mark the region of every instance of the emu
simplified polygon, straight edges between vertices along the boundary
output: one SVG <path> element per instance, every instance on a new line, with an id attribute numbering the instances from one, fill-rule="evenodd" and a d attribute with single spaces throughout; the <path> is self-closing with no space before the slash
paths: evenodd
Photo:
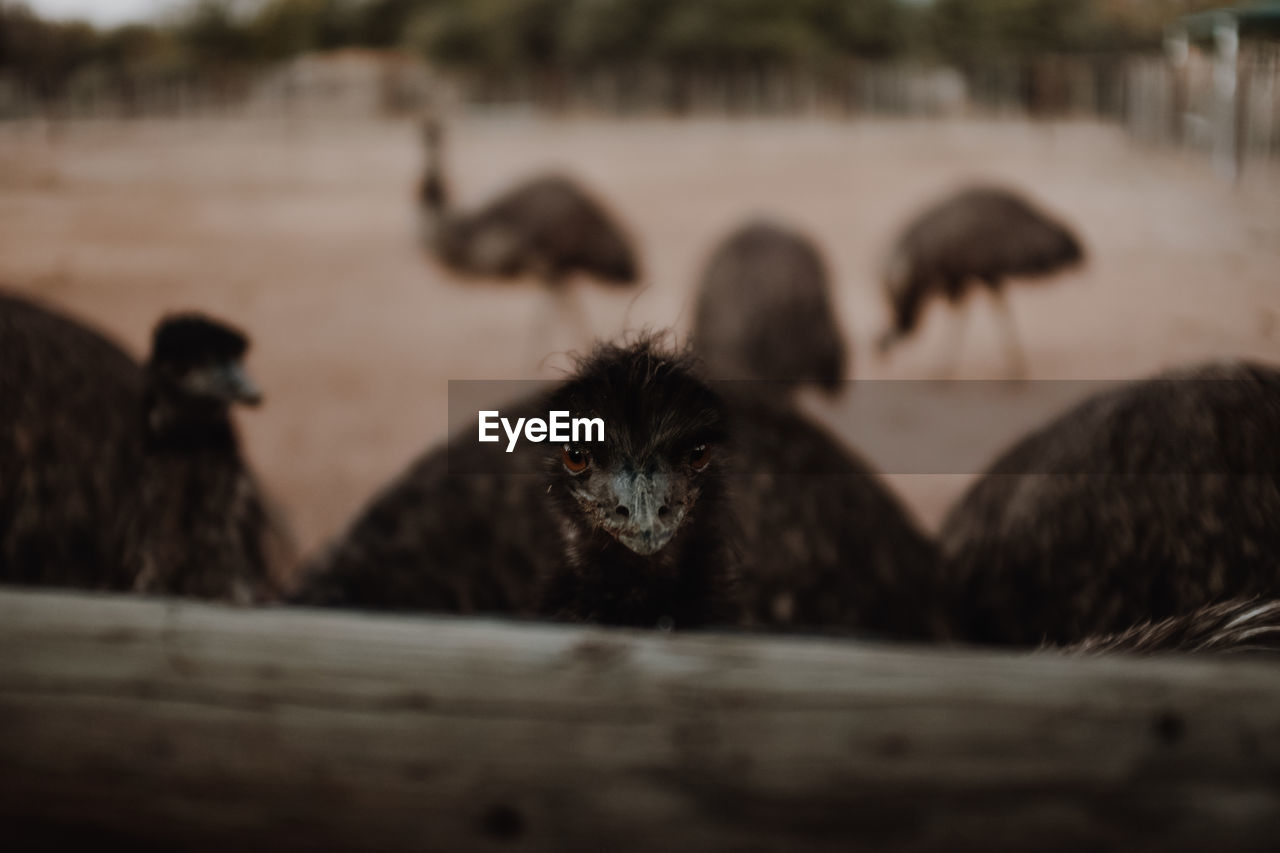
<path id="1" fill-rule="evenodd" d="M 943 584 L 956 607 L 949 620 L 960 638 L 981 642 L 1023 644 L 1068 644 L 1126 630 L 1140 622 L 1176 618 L 1229 599 L 1254 596 L 1280 597 L 1280 465 L 1280 370 L 1244 362 L 1216 362 L 1178 370 L 1096 394 L 1005 451 L 950 511 L 941 532 Z"/>
<path id="2" fill-rule="evenodd" d="M 248 602 L 279 598 L 281 574 L 292 563 L 294 544 L 279 512 L 268 502 L 242 456 L 229 409 L 236 404 L 258 406 L 262 395 L 242 366 L 250 342 L 241 331 L 199 313 L 185 313 L 164 318 L 155 328 L 150 359 L 147 363 L 142 473 L 140 479 L 142 525 L 139 545 L 130 556 L 134 590 Z"/>
<path id="3" fill-rule="evenodd" d="M 1003 289 L 1006 279 L 1043 277 L 1083 262 L 1085 254 L 1080 241 L 1070 229 L 1013 192 L 998 187 L 978 186 L 959 192 L 930 207 L 910 223 L 894 243 L 882 281 L 892 314 L 892 324 L 877 341 L 883 354 L 915 330 L 930 296 L 944 296 L 955 306 L 974 288 L 982 284 L 992 293 L 1003 328 L 1006 350 L 1012 373 L 1020 378 L 1026 374 L 1026 364 Z M 959 354 L 963 326 L 956 324 L 947 369 L 951 369 Z"/>
<path id="4" fill-rule="evenodd" d="M 581 362 L 574 376 L 551 391 L 511 407 L 512 417 L 561 410 L 605 420 L 604 443 L 554 445 L 522 443 L 509 455 L 496 445 L 479 445 L 471 431 L 427 453 L 365 509 L 343 537 L 311 564 L 296 601 L 314 604 L 474 613 L 481 612 L 642 627 L 696 627 L 728 619 L 732 586 L 724 544 L 722 459 L 725 414 L 722 400 L 694 374 L 687 356 L 664 351 L 651 339 L 625 347 L 603 346 Z"/>
<path id="5" fill-rule="evenodd" d="M 845 345 L 832 303 L 827 265 L 818 247 L 802 234 L 769 221 L 757 220 L 744 225 L 725 238 L 714 251 L 702 276 L 697 301 L 692 340 L 710 376 L 717 379 L 756 380 L 784 387 L 813 382 L 829 393 L 837 392 L 846 369 Z"/>
<path id="6" fill-rule="evenodd" d="M 454 210 L 442 163 L 443 129 L 433 117 L 424 123 L 423 136 L 426 152 L 426 168 L 418 190 L 423 242 L 445 266 L 459 274 L 495 278 L 537 277 L 549 288 L 562 307 L 573 312 L 580 326 L 585 322 L 576 303 L 568 302 L 567 284 L 570 277 L 579 273 L 611 285 L 634 285 L 639 279 L 639 265 L 629 237 L 605 207 L 570 178 L 557 174 L 540 175 L 524 181 L 473 212 L 464 213 Z"/>
<path id="7" fill-rule="evenodd" d="M 667 351 L 652 337 L 624 346 L 603 346 L 582 362 L 576 375 L 546 396 L 511 407 L 511 417 L 560 409 L 605 420 L 603 444 L 557 447 L 523 442 L 509 455 L 495 445 L 479 445 L 470 430 L 428 453 L 378 495 L 329 549 L 312 560 L 295 601 L 322 605 L 500 614 L 647 627 L 737 625 L 793 629 L 859 630 L 918 636 L 930 619 L 918 588 L 933 572 L 937 553 L 865 467 L 787 408 L 765 400 L 720 395 L 700 379 L 689 354 Z"/>
<path id="8" fill-rule="evenodd" d="M 243 602 L 277 597 L 277 577 L 290 560 L 291 543 L 282 522 L 271 512 L 239 453 L 228 407 L 237 402 L 255 403 L 259 397 L 240 367 L 247 341 L 239 332 L 207 318 L 187 314 L 162 321 L 155 330 L 152 354 L 145 366 L 138 365 L 123 349 L 94 330 L 56 312 L 16 296 L 0 295 L 0 554 L 0 581 L 15 583 L 185 595 Z"/>

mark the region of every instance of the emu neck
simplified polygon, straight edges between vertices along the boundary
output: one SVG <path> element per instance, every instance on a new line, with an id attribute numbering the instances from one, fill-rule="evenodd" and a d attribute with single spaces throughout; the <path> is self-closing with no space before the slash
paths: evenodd
<path id="1" fill-rule="evenodd" d="M 256 549 L 256 531 L 264 521 L 252 481 L 240 457 L 235 433 L 226 405 L 197 400 L 170 390 L 152 387 L 148 396 L 143 464 L 139 474 L 142 509 L 133 550 L 133 589 L 138 592 L 187 595 L 248 603 L 263 596 L 259 579 L 261 556 Z"/>
<path id="2" fill-rule="evenodd" d="M 238 443 L 227 404 L 194 398 L 179 391 L 152 383 L 148 389 L 144 406 L 144 434 L 147 452 L 176 451 L 190 453 L 204 452 L 227 455 L 238 458 Z"/>
<path id="3" fill-rule="evenodd" d="M 424 204 L 419 214 L 419 236 L 421 245 L 432 251 L 439 253 L 451 242 L 450 236 L 450 218 L 441 208 Z"/>
<path id="4" fill-rule="evenodd" d="M 420 202 L 424 213 L 437 221 L 443 221 L 449 212 L 449 187 L 445 176 L 440 147 L 436 144 L 428 144 L 426 150 L 426 165 L 420 189 Z"/>

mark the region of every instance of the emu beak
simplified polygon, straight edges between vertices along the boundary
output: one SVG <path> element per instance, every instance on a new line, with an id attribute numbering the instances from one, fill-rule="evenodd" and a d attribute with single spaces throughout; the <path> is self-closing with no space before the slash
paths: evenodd
<path id="1" fill-rule="evenodd" d="M 670 506 L 667 502 L 669 479 L 665 474 L 648 475 L 623 472 L 614 477 L 611 486 L 615 506 L 605 527 L 619 542 L 634 552 L 643 556 L 651 555 L 662 549 L 674 536 L 684 515 L 683 506 Z"/>
<path id="2" fill-rule="evenodd" d="M 242 403 L 251 406 L 255 406 L 262 402 L 262 393 L 245 370 L 239 359 L 203 365 L 186 373 L 179 382 L 179 387 L 195 397 L 216 400 L 225 404 Z"/>
<path id="3" fill-rule="evenodd" d="M 217 378 L 217 383 L 222 394 L 229 402 L 237 402 L 252 406 L 257 406 L 262 402 L 263 396 L 261 391 L 248 374 L 241 363 L 237 361 L 222 366 L 218 369 Z"/>

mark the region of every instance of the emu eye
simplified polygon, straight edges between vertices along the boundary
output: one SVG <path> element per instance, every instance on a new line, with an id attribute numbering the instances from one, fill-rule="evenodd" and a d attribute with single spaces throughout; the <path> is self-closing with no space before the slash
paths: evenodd
<path id="1" fill-rule="evenodd" d="M 590 456 L 589 452 L 571 447 L 566 445 L 563 450 L 562 455 L 562 463 L 567 471 L 573 474 L 580 474 L 588 468 L 590 463 Z"/>
<path id="2" fill-rule="evenodd" d="M 711 449 L 709 445 L 705 444 L 701 444 L 694 447 L 690 453 L 689 458 L 689 465 L 696 471 L 700 471 L 706 468 L 711 459 Z"/>

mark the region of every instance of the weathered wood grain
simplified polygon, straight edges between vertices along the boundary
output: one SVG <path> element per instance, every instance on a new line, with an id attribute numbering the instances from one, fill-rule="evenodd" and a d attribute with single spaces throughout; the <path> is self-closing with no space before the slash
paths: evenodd
<path id="1" fill-rule="evenodd" d="M 856 643 L 718 635 L 671 636 L 553 626 L 272 609 L 253 611 L 122 597 L 0 591 L 0 826 L 24 848 L 117 836 L 145 849 L 582 850 L 1076 850 L 1275 850 L 1280 826 L 1280 669 L 1257 661 L 1077 658 L 894 648 Z"/>

